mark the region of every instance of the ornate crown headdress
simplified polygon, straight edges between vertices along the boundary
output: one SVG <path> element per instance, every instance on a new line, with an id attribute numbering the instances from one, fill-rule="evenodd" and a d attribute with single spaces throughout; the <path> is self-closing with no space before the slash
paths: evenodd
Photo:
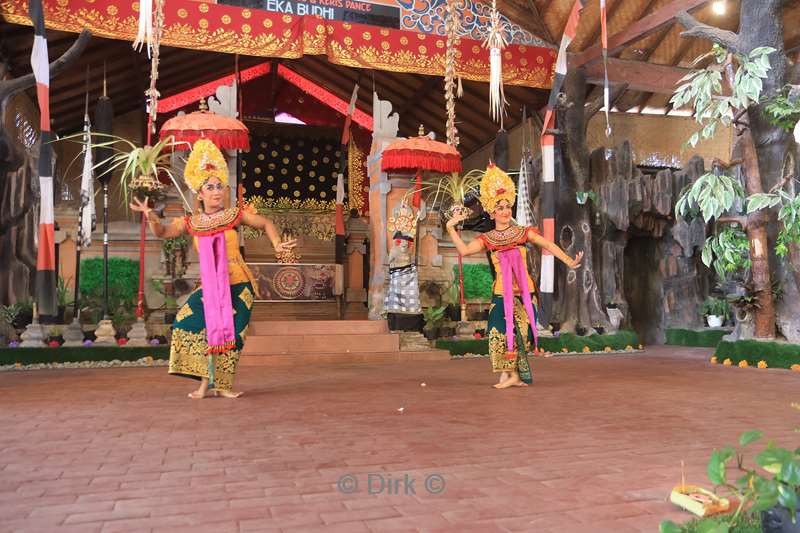
<path id="1" fill-rule="evenodd" d="M 214 143 L 207 139 L 199 139 L 194 145 L 186 165 L 184 173 L 184 178 L 186 183 L 194 192 L 198 192 L 206 180 L 212 177 L 218 178 L 222 184 L 228 185 L 228 171 L 227 164 L 221 152 Z"/>
<path id="2" fill-rule="evenodd" d="M 507 201 L 509 206 L 513 206 L 516 198 L 516 189 L 513 180 L 502 170 L 492 163 L 490 163 L 485 172 L 480 184 L 480 201 L 484 209 L 488 213 L 492 213 L 496 208 L 498 203 L 503 200 Z"/>
<path id="3" fill-rule="evenodd" d="M 401 204 L 400 206 L 394 209 L 393 214 L 388 220 L 387 228 L 393 233 L 398 231 L 406 235 L 412 236 L 416 233 L 417 217 L 412 208 L 405 204 Z"/>

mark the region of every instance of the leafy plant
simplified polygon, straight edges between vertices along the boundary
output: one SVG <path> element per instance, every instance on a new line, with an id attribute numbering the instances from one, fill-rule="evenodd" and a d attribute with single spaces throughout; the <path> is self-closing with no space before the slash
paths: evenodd
<path id="1" fill-rule="evenodd" d="M 10 327 L 15 328 L 18 321 L 21 315 L 22 311 L 22 307 L 17 303 L 13 304 L 7 305 L 0 307 L 0 318 Z"/>
<path id="2" fill-rule="evenodd" d="M 66 285 L 66 282 L 63 277 L 59 276 L 57 284 L 57 297 L 59 306 L 66 306 L 68 302 L 68 298 L 69 290 Z"/>
<path id="3" fill-rule="evenodd" d="M 785 94 L 776 95 L 773 99 L 769 100 L 764 108 L 764 115 L 771 124 L 789 131 L 793 130 L 795 126 L 800 119 L 800 102 L 790 98 Z"/>
<path id="4" fill-rule="evenodd" d="M 719 124 L 730 126 L 734 120 L 736 110 L 746 109 L 752 105 L 758 103 L 765 79 L 770 68 L 769 55 L 776 50 L 769 47 L 757 47 L 747 55 L 731 54 L 715 43 L 711 53 L 715 59 L 715 63 L 704 69 L 694 70 L 680 80 L 684 83 L 677 88 L 669 102 L 677 109 L 688 103 L 692 104 L 694 118 L 702 127 L 689 138 L 688 145 L 695 147 L 701 139 L 708 139 L 713 137 Z M 724 94 L 722 84 L 722 80 L 724 65 L 730 57 L 738 66 L 734 75 L 731 94 Z"/>
<path id="5" fill-rule="evenodd" d="M 725 318 L 730 318 L 731 314 L 731 307 L 727 300 L 713 297 L 709 297 L 700 305 L 700 314 L 704 316 L 714 315 L 715 316 L 721 316 Z"/>
<path id="6" fill-rule="evenodd" d="M 465 299 L 471 299 L 490 300 L 492 297 L 493 280 L 489 266 L 484 264 L 462 264 L 464 283 L 464 295 Z M 458 288 L 460 285 L 458 267 L 454 264 L 453 268 L 454 276 L 454 283 Z"/>
<path id="7" fill-rule="evenodd" d="M 108 262 L 109 273 L 108 277 L 109 287 L 109 312 L 113 314 L 132 312 L 136 305 L 138 297 L 139 263 L 128 258 L 110 258 Z M 84 308 L 91 313 L 91 322 L 96 322 L 100 321 L 103 303 L 103 258 L 90 258 L 82 261 L 81 266 L 80 289 Z"/>
<path id="8" fill-rule="evenodd" d="M 442 178 L 423 180 L 422 189 L 431 208 L 437 208 L 441 211 L 448 208 L 464 206 L 469 196 L 479 196 L 480 182 L 484 172 L 477 169 L 462 175 L 455 173 L 445 174 Z M 407 197 L 415 192 L 413 186 L 406 194 Z"/>
<path id="9" fill-rule="evenodd" d="M 164 298 L 164 304 L 161 308 L 172 309 L 177 309 L 177 300 L 174 295 L 169 293 L 171 291 L 168 291 L 161 280 L 153 279 L 152 278 L 151 283 L 153 289 L 160 293 Z"/>
<path id="10" fill-rule="evenodd" d="M 171 157 L 173 151 L 191 148 L 188 142 L 177 142 L 172 135 L 152 145 L 140 147 L 120 136 L 96 132 L 91 134 L 88 139 L 85 133 L 81 132 L 61 138 L 59 142 L 65 141 L 76 142 L 90 149 L 105 148 L 112 150 L 112 155 L 94 165 L 93 170 L 102 167 L 108 168 L 108 172 L 121 171 L 120 178 L 125 205 L 129 204 L 129 196 L 148 196 L 154 193 L 158 187 L 158 177 L 163 175 L 168 177 L 176 187 L 181 196 L 188 211 L 192 211 L 191 206 L 184 196 L 181 188 L 172 170 Z"/>
<path id="11" fill-rule="evenodd" d="M 760 470 L 744 467 L 744 448 L 762 439 L 762 431 L 755 430 L 744 433 L 739 437 L 739 447 L 729 447 L 713 451 L 707 467 L 708 478 L 714 484 L 715 492 L 719 495 L 732 498 L 739 502 L 738 506 L 729 523 L 707 531 L 728 533 L 731 526 L 751 520 L 755 514 L 779 505 L 788 509 L 792 517 L 796 516 L 800 486 L 800 448 L 793 451 L 777 447 L 770 441 L 765 449 L 756 455 L 754 459 Z M 683 527 L 665 520 L 660 527 L 661 532 L 677 532 L 686 531 Z M 791 405 L 796 409 L 800 409 L 796 403 Z M 765 475 L 760 472 L 765 472 L 770 475 Z M 740 476 L 734 480 L 730 478 Z"/>
<path id="12" fill-rule="evenodd" d="M 692 209 L 699 209 L 704 221 L 708 222 L 713 218 L 718 218 L 734 207 L 736 200 L 744 198 L 745 193 L 738 180 L 721 172 L 716 171 L 703 174 L 693 183 L 685 188 L 680 194 L 676 204 L 675 211 L 676 215 L 685 218 Z"/>
<path id="13" fill-rule="evenodd" d="M 587 202 L 587 200 L 591 200 L 592 202 L 597 203 L 598 198 L 596 193 L 593 191 L 578 191 L 576 194 L 576 200 L 579 205 L 585 205 Z"/>
<path id="14" fill-rule="evenodd" d="M 453 282 L 448 285 L 446 289 L 442 294 L 442 303 L 447 304 L 454 305 L 458 305 L 460 302 L 460 286 L 458 282 L 458 277 Z"/>
<path id="15" fill-rule="evenodd" d="M 747 214 L 763 209 L 769 209 L 781 205 L 778 215 L 778 219 L 781 225 L 777 237 L 775 251 L 778 256 L 783 257 L 789 253 L 789 245 L 800 243 L 800 196 L 793 196 L 781 189 L 775 192 L 755 194 L 748 197 Z"/>
<path id="16" fill-rule="evenodd" d="M 441 306 L 439 307 L 428 307 L 423 310 L 423 318 L 425 322 L 424 328 L 430 330 L 438 328 L 444 319 L 445 306 Z"/>
<path id="17" fill-rule="evenodd" d="M 713 266 L 721 280 L 725 279 L 730 273 L 749 269 L 752 265 L 749 250 L 749 241 L 744 231 L 737 226 L 727 226 L 720 232 L 707 238 L 703 248 L 701 258 L 704 264 L 709 267 Z"/>

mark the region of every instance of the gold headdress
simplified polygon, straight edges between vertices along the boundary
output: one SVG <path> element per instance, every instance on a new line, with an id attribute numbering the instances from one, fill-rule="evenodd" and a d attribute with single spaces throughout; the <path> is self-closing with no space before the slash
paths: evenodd
<path id="1" fill-rule="evenodd" d="M 405 204 L 401 204 L 399 207 L 394 209 L 393 216 L 388 219 L 387 228 L 393 233 L 398 231 L 406 235 L 412 236 L 416 233 L 417 217 L 412 208 Z"/>
<path id="2" fill-rule="evenodd" d="M 485 211 L 491 214 L 496 208 L 498 203 L 503 200 L 507 201 L 509 206 L 513 206 L 516 198 L 516 193 L 515 184 L 508 175 L 492 163 L 490 163 L 485 172 L 480 184 L 480 201 Z"/>
<path id="3" fill-rule="evenodd" d="M 184 178 L 186 183 L 194 192 L 198 192 L 206 180 L 212 177 L 218 178 L 224 186 L 228 184 L 228 171 L 227 164 L 221 152 L 214 143 L 207 139 L 199 139 L 194 145 L 186 165 L 184 173 Z"/>

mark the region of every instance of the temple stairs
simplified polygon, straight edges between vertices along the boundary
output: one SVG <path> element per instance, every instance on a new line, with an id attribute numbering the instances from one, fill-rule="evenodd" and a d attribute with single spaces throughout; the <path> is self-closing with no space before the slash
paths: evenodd
<path id="1" fill-rule="evenodd" d="M 415 361 L 450 360 L 450 353 L 444 350 L 426 349 L 416 343 L 401 342 L 401 334 L 389 331 L 386 320 L 324 320 L 276 321 L 251 321 L 240 363 L 244 365 L 286 365 L 332 363 L 377 363 Z"/>

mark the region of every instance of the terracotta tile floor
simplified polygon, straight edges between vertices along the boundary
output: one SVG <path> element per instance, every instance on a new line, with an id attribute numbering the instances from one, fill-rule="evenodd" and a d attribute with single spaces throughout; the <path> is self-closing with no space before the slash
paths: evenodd
<path id="1" fill-rule="evenodd" d="M 534 361 L 535 383 L 530 389 L 493 390 L 487 359 L 395 364 L 284 368 L 242 367 L 238 384 L 247 394 L 238 400 L 214 399 L 191 401 L 185 395 L 194 384 L 168 375 L 163 368 L 38 371 L 0 374 L 0 531 L 210 531 L 478 531 L 628 532 L 656 531 L 660 519 L 686 519 L 664 499 L 680 479 L 680 460 L 686 463 L 687 479 L 703 481 L 710 449 L 732 443 L 744 429 L 760 428 L 783 444 L 797 445 L 800 418 L 788 403 L 800 399 L 800 374 L 786 371 L 728 368 L 705 363 L 710 350 L 658 347 L 640 355 L 554 358 Z"/>

